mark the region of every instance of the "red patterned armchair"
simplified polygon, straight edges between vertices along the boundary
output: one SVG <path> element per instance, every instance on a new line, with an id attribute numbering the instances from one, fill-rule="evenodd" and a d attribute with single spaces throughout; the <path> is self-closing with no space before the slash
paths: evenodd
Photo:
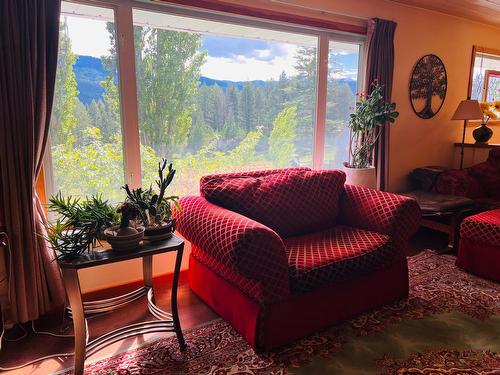
<path id="1" fill-rule="evenodd" d="M 437 176 L 434 188 L 433 190 L 440 194 L 459 196 L 467 197 L 473 199 L 477 210 L 480 211 L 500 208 L 500 148 L 495 148 L 490 150 L 489 155 L 486 161 L 463 169 L 452 169 L 443 171 Z"/>
<path id="2" fill-rule="evenodd" d="M 191 289 L 228 322 L 254 347 L 269 349 L 281 345 L 364 311 L 408 296 L 408 278 L 405 248 L 410 237 L 418 228 L 420 213 L 418 205 L 410 198 L 355 186 L 344 185 L 346 175 L 340 171 L 313 171 L 306 168 L 276 170 L 207 176 L 201 179 L 201 195 L 181 198 L 182 212 L 177 214 L 177 229 L 192 244 L 189 269 L 189 281 Z"/>

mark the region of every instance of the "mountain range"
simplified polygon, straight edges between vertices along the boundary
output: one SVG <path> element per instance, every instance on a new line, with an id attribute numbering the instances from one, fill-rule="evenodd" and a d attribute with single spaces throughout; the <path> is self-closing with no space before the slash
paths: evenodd
<path id="1" fill-rule="evenodd" d="M 97 101 L 101 99 L 104 92 L 101 83 L 108 74 L 102 64 L 101 59 L 90 56 L 78 55 L 73 67 L 77 84 L 77 88 L 79 92 L 78 97 L 80 101 L 86 105 L 90 104 L 93 100 Z M 263 87 L 267 81 L 261 80 L 241 81 L 218 80 L 202 76 L 199 79 L 201 85 L 210 86 L 217 85 L 222 88 L 226 88 L 234 85 L 237 89 L 241 90 L 247 82 Z M 345 83 L 350 87 L 352 92 L 356 92 L 356 81 L 351 79 L 343 79 L 337 79 L 338 82 Z"/>

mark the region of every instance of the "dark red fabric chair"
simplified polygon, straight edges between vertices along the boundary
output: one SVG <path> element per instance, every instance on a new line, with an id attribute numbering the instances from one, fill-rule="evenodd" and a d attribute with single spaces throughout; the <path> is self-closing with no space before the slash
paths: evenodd
<path id="1" fill-rule="evenodd" d="M 471 273 L 500 282 L 500 209 L 496 209 L 480 213 L 466 218 L 462 223 L 460 229 L 460 235 L 459 250 L 456 264 L 461 268 Z"/>
<path id="2" fill-rule="evenodd" d="M 437 193 L 449 195 L 463 196 L 473 199 L 478 210 L 488 210 L 500 208 L 500 148 L 494 148 L 490 150 L 487 161 L 462 169 L 454 169 L 446 170 L 438 175 L 434 189 Z"/>
<path id="3" fill-rule="evenodd" d="M 340 171 L 315 171 L 302 168 L 207 176 L 201 179 L 201 195 L 181 198 L 182 213 L 176 213 L 178 230 L 191 244 L 189 275 L 190 287 L 211 307 L 228 322 L 254 347 L 269 349 L 281 345 L 364 311 L 408 296 L 408 275 L 405 251 L 408 241 L 419 225 L 420 211 L 416 202 L 410 198 L 360 187 L 345 185 L 345 174 Z"/>

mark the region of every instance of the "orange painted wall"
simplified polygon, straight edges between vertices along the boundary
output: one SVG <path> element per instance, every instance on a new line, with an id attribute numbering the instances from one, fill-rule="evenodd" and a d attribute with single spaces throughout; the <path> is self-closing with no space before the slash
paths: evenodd
<path id="1" fill-rule="evenodd" d="M 453 143 L 461 140 L 461 123 L 450 119 L 457 105 L 467 94 L 470 59 L 473 45 L 477 45 L 500 49 L 500 29 L 495 27 L 436 12 L 415 8 L 383 0 L 290 0 L 275 2 L 260 0 L 253 0 L 252 6 L 284 12 L 363 24 L 368 18 L 377 17 L 393 20 L 398 23 L 395 38 L 395 64 L 393 98 L 401 114 L 397 122 L 391 130 L 390 153 L 389 189 L 393 191 L 401 191 L 407 188 L 406 176 L 416 166 L 431 165 L 457 166 L 456 156 Z M 411 71 L 418 58 L 429 53 L 437 54 L 444 62 L 448 75 L 448 91 L 445 102 L 440 112 L 434 118 L 427 120 L 420 119 L 413 113 L 408 97 L 408 82 Z M 139 279 L 141 275 L 140 263 L 132 261 L 116 266 L 103 266 L 99 269 L 82 271 L 82 290 L 88 291 Z M 155 258 L 155 274 L 169 272 L 173 269 L 173 258 L 167 255 Z M 500 143 L 500 127 L 496 125 L 493 143 Z M 235 0 L 230 2 L 243 5 L 248 4 L 247 0 Z M 187 267 L 189 251 L 185 252 L 183 267 Z M 303 7 L 315 8 L 319 10 L 308 10 Z M 467 136 L 470 140 L 470 127 Z"/>

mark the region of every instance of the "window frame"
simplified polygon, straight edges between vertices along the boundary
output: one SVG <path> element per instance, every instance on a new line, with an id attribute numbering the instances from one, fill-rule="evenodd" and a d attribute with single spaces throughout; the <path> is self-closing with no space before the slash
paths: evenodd
<path id="1" fill-rule="evenodd" d="M 474 45 L 472 48 L 472 52 L 470 66 L 469 78 L 467 96 L 470 99 L 472 95 L 474 76 L 475 60 L 478 55 L 490 55 L 500 60 L 500 49 L 491 48 Z M 487 90 L 486 79 L 489 77 L 486 73 L 489 70 L 485 70 L 485 74 L 482 91 L 478 100 L 481 101 L 486 101 Z M 470 127 L 475 127 L 481 124 L 482 120 L 469 120 L 467 126 Z M 488 125 L 493 125 L 497 126 L 500 125 L 500 120 L 489 120 Z"/>
<path id="2" fill-rule="evenodd" d="M 328 66 L 329 47 L 330 41 L 353 43 L 360 45 L 359 52 L 357 86 L 358 91 L 363 90 L 365 77 L 366 35 L 356 34 L 326 29 L 252 17 L 166 3 L 153 3 L 134 0 L 63 0 L 71 3 L 82 4 L 110 9 L 114 10 L 114 20 L 117 38 L 117 47 L 121 116 L 122 142 L 124 169 L 124 182 L 135 188 L 142 186 L 142 179 L 139 128 L 135 58 L 133 11 L 135 9 L 171 14 L 204 20 L 214 21 L 314 36 L 318 39 L 317 52 L 316 103 L 314 114 L 312 155 L 313 161 L 313 169 L 322 169 L 324 159 Z M 45 168 L 49 177 L 53 175 L 53 168 L 50 155 L 45 158 Z M 45 180 L 46 191 L 50 194 L 54 193 L 54 182 Z M 46 150 L 50 154 L 50 143 Z"/>

